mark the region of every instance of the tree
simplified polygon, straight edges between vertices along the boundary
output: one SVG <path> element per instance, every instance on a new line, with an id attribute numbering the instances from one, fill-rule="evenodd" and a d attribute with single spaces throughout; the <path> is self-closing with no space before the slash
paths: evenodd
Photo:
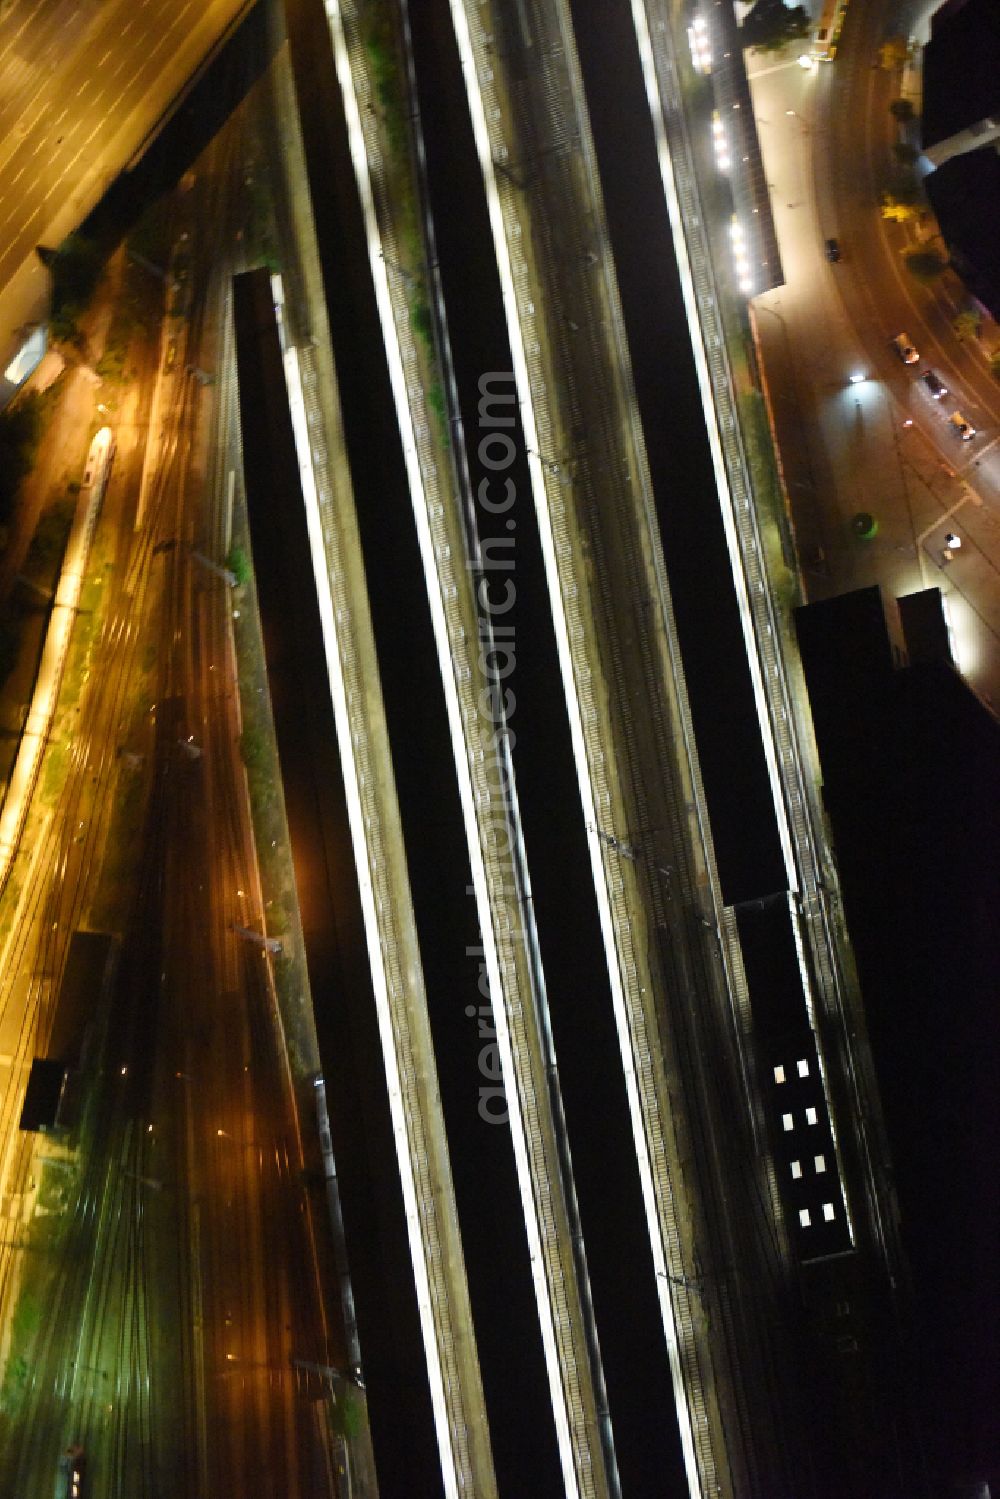
<path id="1" fill-rule="evenodd" d="M 880 66 L 885 70 L 889 71 L 897 67 L 903 67 L 909 58 L 909 48 L 906 38 L 900 35 L 896 35 L 886 39 L 880 49 Z"/>
<path id="2" fill-rule="evenodd" d="M 56 251 L 41 245 L 35 251 L 52 276 L 52 293 L 49 332 L 51 338 L 71 360 L 85 348 L 86 340 L 79 326 L 79 319 L 91 300 L 102 270 L 102 260 L 97 246 L 83 236 L 74 234 L 67 237 Z"/>
<path id="3" fill-rule="evenodd" d="M 942 274 L 948 265 L 948 261 L 937 251 L 923 248 L 909 250 L 904 257 L 907 269 L 919 280 L 926 282 L 932 281 Z"/>
<path id="4" fill-rule="evenodd" d="M 49 340 L 58 348 L 68 365 L 78 364 L 86 349 L 86 336 L 77 321 L 79 308 L 63 308 L 51 311 L 48 323 Z"/>
<path id="5" fill-rule="evenodd" d="M 886 183 L 882 198 L 889 197 L 899 203 L 915 207 L 924 205 L 924 196 L 922 183 L 913 171 L 899 171 L 894 173 Z"/>
<path id="6" fill-rule="evenodd" d="M 978 338 L 981 330 L 982 316 L 975 308 L 965 308 L 957 314 L 953 321 L 953 328 L 960 341 L 964 341 L 969 338 Z"/>
<path id="7" fill-rule="evenodd" d="M 69 307 L 84 309 L 92 297 L 102 270 L 100 254 L 96 246 L 83 236 L 74 234 L 67 237 L 59 247 L 49 264 L 53 280 L 53 306 L 57 309 Z"/>
<path id="8" fill-rule="evenodd" d="M 234 545 L 227 555 L 225 565 L 235 577 L 238 585 L 243 586 L 249 581 L 251 573 L 249 560 L 245 551 L 242 547 Z"/>
<path id="9" fill-rule="evenodd" d="M 909 222 L 918 217 L 917 205 L 901 202 L 888 192 L 883 192 L 881 212 L 884 219 L 901 223 Z"/>
<path id="10" fill-rule="evenodd" d="M 907 99 L 896 99 L 891 102 L 889 106 L 889 111 L 897 121 L 903 122 L 912 120 L 914 117 L 914 107 L 911 101 Z"/>
<path id="11" fill-rule="evenodd" d="M 740 28 L 743 46 L 766 53 L 780 52 L 789 42 L 805 40 L 811 34 L 812 25 L 809 15 L 802 5 L 788 7 L 780 0 L 758 0 L 746 16 Z"/>
<path id="12" fill-rule="evenodd" d="M 7 407 L 0 415 L 0 521 L 6 522 L 12 514 L 17 490 L 34 463 L 41 432 L 41 418 L 40 397 L 35 393 L 26 393 L 14 404 Z"/>

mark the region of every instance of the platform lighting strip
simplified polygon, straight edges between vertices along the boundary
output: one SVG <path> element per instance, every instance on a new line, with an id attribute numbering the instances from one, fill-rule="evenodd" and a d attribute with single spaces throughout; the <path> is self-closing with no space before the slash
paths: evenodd
<path id="1" fill-rule="evenodd" d="M 633 19 L 654 130 L 658 160 L 670 218 L 678 272 L 685 305 L 717 487 L 726 502 L 720 507 L 724 524 L 754 692 L 789 889 L 798 890 L 799 884 L 767 700 L 757 653 L 754 622 L 747 591 L 733 516 L 733 501 L 726 468 L 690 260 L 664 120 L 664 106 L 659 87 L 643 0 L 631 0 Z"/>
<path id="2" fill-rule="evenodd" d="M 0 891 L 4 886 L 17 850 L 58 701 L 68 648 L 89 559 L 91 541 L 107 483 L 113 440 L 111 429 L 103 426 L 93 438 L 87 462 L 81 496 L 75 514 L 43 644 L 36 684 L 0 815 Z"/>
<path id="3" fill-rule="evenodd" d="M 472 124 L 485 188 L 526 445 L 530 479 L 538 522 L 558 653 L 571 732 L 574 761 L 584 807 L 590 810 L 586 831 L 625 1076 L 633 1134 L 671 1371 L 678 1425 L 691 1499 L 707 1499 L 698 1468 L 689 1406 L 680 1363 L 677 1327 L 670 1295 L 670 1270 L 664 1252 L 650 1158 L 631 1049 L 631 1039 L 602 844 L 598 834 L 597 803 L 589 766 L 580 706 L 575 687 L 572 647 L 562 597 L 552 526 L 549 514 L 530 379 L 512 269 L 481 91 L 476 85 L 477 64 L 462 0 L 450 0 L 453 23 L 466 84 Z"/>
<path id="4" fill-rule="evenodd" d="M 445 698 L 486 967 L 492 994 L 502 997 L 506 992 L 491 910 L 486 872 L 444 606 L 441 598 L 406 381 L 394 318 L 387 268 L 382 253 L 362 127 L 338 0 L 326 0 L 339 82 L 343 97 L 352 158 L 364 220 L 369 258 L 414 514 Z M 496 1038 L 507 1086 L 506 1099 L 544 1354 L 550 1388 L 556 1437 L 567 1499 L 580 1499 L 580 1487 L 546 1274 L 546 1257 L 534 1198 L 527 1141 L 527 1128 L 516 1078 L 511 1035 L 504 1002 L 494 1005 Z M 445 1419 L 443 1391 L 438 1392 L 435 1408 L 446 1485 L 449 1495 L 457 1492 Z"/>
<path id="5" fill-rule="evenodd" d="M 376 899 L 369 868 L 367 836 L 347 696 L 338 643 L 338 633 L 326 570 L 326 555 L 315 475 L 312 461 L 297 349 L 287 344 L 281 311 L 283 297 L 280 276 L 271 276 L 282 347 L 287 391 L 311 549 L 332 701 L 342 757 L 346 801 L 352 835 L 372 978 L 380 1025 L 394 1140 L 402 1187 L 405 1214 L 434 1415 L 447 1499 L 458 1499 L 465 1487 L 454 1466 L 443 1378 L 435 1331 L 432 1299 L 421 1231 L 421 1217 L 409 1149 L 403 1092 L 394 1045 L 385 1043 L 393 1034 L 388 980 L 382 953 Z"/>
<path id="6" fill-rule="evenodd" d="M 812 977 L 803 946 L 795 895 L 801 891 L 782 786 L 768 703 L 761 674 L 755 630 L 735 526 L 734 504 L 725 464 L 692 271 L 666 131 L 664 113 L 643 0 L 632 0 L 634 23 L 651 112 L 662 179 L 669 212 L 676 257 L 703 404 L 717 485 L 724 502 L 721 507 L 744 635 L 781 844 L 784 856 L 798 963 L 808 1015 L 817 1044 L 822 1082 L 839 1166 L 841 1160 L 827 1072 L 817 1032 Z M 840 1186 L 852 1240 L 855 1235 L 841 1171 Z"/>

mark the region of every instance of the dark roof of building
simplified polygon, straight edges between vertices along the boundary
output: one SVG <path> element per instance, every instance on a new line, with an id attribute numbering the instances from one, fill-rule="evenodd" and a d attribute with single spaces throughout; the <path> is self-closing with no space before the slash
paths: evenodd
<path id="1" fill-rule="evenodd" d="M 1000 1009 L 1000 931 L 994 913 L 1000 898 L 1000 726 L 953 668 L 931 658 L 897 666 L 879 592 L 873 589 L 799 609 L 796 618 L 847 918 L 858 966 L 916 1297 L 912 1370 L 918 1389 L 936 1494 L 953 1493 L 949 1480 L 962 1473 L 993 1479 L 1000 1474 L 1000 1431 L 994 1418 L 1000 1374 L 1000 1284 L 995 1247 L 1000 1230 L 1000 1204 L 989 1172 L 1000 1144 Z"/>
<path id="2" fill-rule="evenodd" d="M 965 0 L 961 5 L 948 4 L 935 13 L 930 40 L 924 48 L 923 67 L 922 139 L 925 149 L 943 141 L 984 119 L 1000 115 L 1000 11 L 998 0 Z"/>
<path id="3" fill-rule="evenodd" d="M 37 1058 L 33 1060 L 26 1091 L 19 1126 L 21 1130 L 35 1131 L 52 1129 L 55 1125 L 66 1072 L 64 1064 L 57 1060 Z"/>
<path id="4" fill-rule="evenodd" d="M 925 179 L 925 187 L 955 268 L 968 288 L 995 316 L 1000 317 L 1000 156 L 991 146 L 952 157 Z"/>

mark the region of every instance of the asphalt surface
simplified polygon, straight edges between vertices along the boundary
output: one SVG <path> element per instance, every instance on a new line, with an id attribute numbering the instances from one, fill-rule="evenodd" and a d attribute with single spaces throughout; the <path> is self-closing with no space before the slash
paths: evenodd
<path id="1" fill-rule="evenodd" d="M 753 61 L 753 91 L 787 284 L 757 301 L 757 324 L 808 596 L 815 599 L 879 581 L 892 596 L 935 585 L 946 595 L 958 665 L 973 687 L 993 705 L 1000 701 L 1000 399 L 985 358 L 995 328 L 987 324 L 983 340 L 958 341 L 951 322 L 969 300 L 955 275 L 924 286 L 906 270 L 902 254 L 932 234 L 934 224 L 898 225 L 883 221 L 876 205 L 894 167 L 890 148 L 899 138 L 919 143 L 919 124 L 900 129 L 887 112 L 892 98 L 911 95 L 919 75 L 873 68 L 880 40 L 892 31 L 926 36 L 928 6 L 885 2 L 850 8 L 836 61 L 806 75 L 791 62 Z M 876 516 L 879 533 L 868 540 L 852 535 L 850 522 L 859 510 Z M 905 331 L 922 357 L 912 366 L 903 365 L 890 341 Z M 973 441 L 961 442 L 946 419 L 959 409 L 978 431 Z M 932 369 L 949 389 L 936 401 L 919 378 Z M 824 239 L 832 234 L 839 239 L 843 258 L 833 266 L 824 259 Z M 944 557 L 945 535 L 957 532 L 963 547 L 952 563 Z M 853 369 L 869 376 L 860 386 L 847 385 Z"/>
<path id="2" fill-rule="evenodd" d="M 124 772 L 116 757 L 143 630 L 152 624 L 160 688 L 129 751 L 144 755 L 148 789 L 142 852 L 113 1004 L 92 1044 L 87 1136 L 76 1191 L 65 1198 L 66 1233 L 52 1263 L 54 1315 L 40 1333 L 14 1439 L 5 1445 L 7 1471 L 25 1491 L 45 1492 L 54 1481 L 56 1458 L 69 1440 L 83 1442 L 94 1493 L 336 1493 L 329 1430 L 315 1415 L 327 1381 L 292 1367 L 293 1357 L 321 1369 L 343 1363 L 327 1330 L 312 1212 L 301 1175 L 303 1161 L 264 957 L 232 928 L 262 925 L 238 740 L 228 589 L 190 554 L 223 555 L 229 521 L 223 468 L 206 488 L 206 432 L 218 417 L 215 394 L 185 374 L 185 361 L 224 361 L 225 288 L 245 222 L 244 135 L 236 122 L 204 161 L 173 225 L 188 261 L 188 316 L 170 328 L 184 354 L 160 380 L 141 528 L 133 533 L 143 447 L 109 498 L 109 521 L 118 546 L 105 629 L 80 706 L 76 762 L 49 832 L 54 878 L 32 885 L 36 945 L 48 940 L 52 954 L 32 952 L 32 924 L 23 921 L 17 935 L 29 974 L 57 974 L 59 936 L 79 923 L 96 880 L 114 792 Z M 17 1286 L 5 1244 L 7 1311 Z M 202 754 L 197 759 L 178 742 L 196 732 Z M 23 1148 L 15 1162 L 23 1178 L 30 1158 Z"/>

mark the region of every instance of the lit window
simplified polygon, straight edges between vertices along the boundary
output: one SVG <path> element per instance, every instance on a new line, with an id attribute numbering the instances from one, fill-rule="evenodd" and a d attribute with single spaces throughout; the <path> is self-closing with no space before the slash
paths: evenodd
<path id="1" fill-rule="evenodd" d="M 800 1226 L 807 1227 L 811 1225 L 811 1216 L 808 1208 L 804 1208 L 799 1211 L 799 1218 Z"/>
<path id="2" fill-rule="evenodd" d="M 814 1157 L 814 1166 L 816 1173 L 824 1173 L 826 1169 L 825 1158 L 822 1154 L 819 1154 Z"/>
<path id="3" fill-rule="evenodd" d="M 800 1179 L 802 1175 L 802 1169 L 800 1160 L 796 1160 L 791 1163 L 791 1174 L 794 1180 Z"/>
<path id="4" fill-rule="evenodd" d="M 799 1059 L 797 1063 L 797 1068 L 798 1076 L 803 1078 L 809 1075 L 809 1064 L 807 1059 Z"/>
<path id="5" fill-rule="evenodd" d="M 785 1071 L 782 1065 L 774 1066 L 774 1079 L 777 1084 L 782 1084 L 785 1080 Z"/>
<path id="6" fill-rule="evenodd" d="M 812 1107 L 808 1107 L 806 1110 L 806 1120 L 809 1125 L 815 1125 L 818 1121 L 816 1108 Z"/>
<path id="7" fill-rule="evenodd" d="M 782 1124 L 784 1131 L 789 1132 L 793 1130 L 793 1117 L 791 1113 L 786 1113 L 782 1115 Z"/>
<path id="8" fill-rule="evenodd" d="M 833 1221 L 835 1216 L 835 1209 L 833 1203 L 823 1203 L 823 1212 L 824 1220 L 828 1222 Z"/>

